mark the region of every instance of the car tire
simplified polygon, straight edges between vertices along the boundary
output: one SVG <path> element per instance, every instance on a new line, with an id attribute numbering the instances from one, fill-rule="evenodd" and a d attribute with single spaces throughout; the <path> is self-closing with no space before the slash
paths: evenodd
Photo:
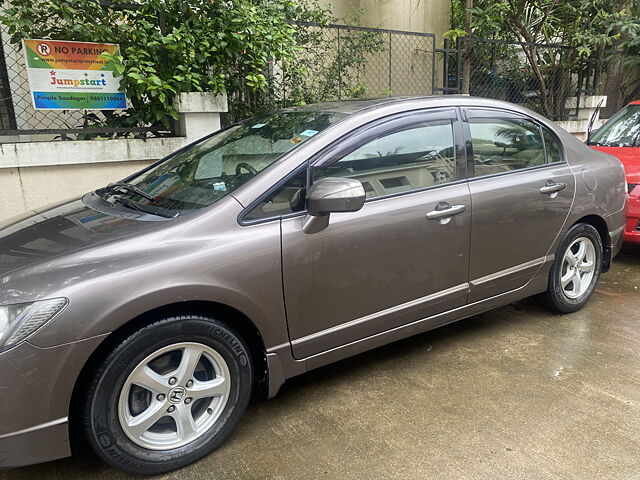
<path id="1" fill-rule="evenodd" d="M 240 336 L 230 327 L 216 319 L 198 315 L 167 317 L 151 323 L 125 336 L 115 343 L 96 369 L 89 383 L 84 398 L 82 415 L 83 431 L 96 454 L 110 465 L 130 473 L 148 475 L 163 473 L 185 466 L 207 455 L 220 445 L 233 429 L 248 405 L 253 383 L 252 363 L 249 350 Z"/>
<path id="2" fill-rule="evenodd" d="M 548 290 L 541 295 L 541 299 L 549 308 L 562 313 L 570 313 L 579 310 L 588 302 L 594 291 L 602 269 L 603 247 L 601 238 L 597 230 L 592 225 L 580 223 L 571 227 L 560 243 L 549 275 Z"/>

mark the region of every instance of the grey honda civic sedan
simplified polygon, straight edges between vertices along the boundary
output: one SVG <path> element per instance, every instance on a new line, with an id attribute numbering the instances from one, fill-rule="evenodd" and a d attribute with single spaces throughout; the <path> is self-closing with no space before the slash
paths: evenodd
<path id="1" fill-rule="evenodd" d="M 273 397 L 286 379 L 342 358 L 534 295 L 558 312 L 572 312 L 586 305 L 599 279 L 619 250 L 625 221 L 626 188 L 623 167 L 617 159 L 593 150 L 533 112 L 508 103 L 468 97 L 438 97 L 328 103 L 279 111 L 235 124 L 174 153 L 138 173 L 69 202 L 38 211 L 0 226 L 0 466 L 13 467 L 68 456 L 74 431 L 106 462 L 126 471 L 153 475 L 183 466 L 210 453 L 229 435 L 254 393 Z"/>

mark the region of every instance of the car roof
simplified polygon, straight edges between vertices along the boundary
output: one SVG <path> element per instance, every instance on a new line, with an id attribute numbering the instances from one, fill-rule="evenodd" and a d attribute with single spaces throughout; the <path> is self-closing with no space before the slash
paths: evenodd
<path id="1" fill-rule="evenodd" d="M 351 114 L 373 107 L 385 104 L 413 100 L 426 97 L 403 97 L 398 96 L 394 97 L 385 97 L 362 100 L 363 99 L 353 100 L 347 100 L 324 102 L 288 108 L 284 111 L 290 110 L 295 111 L 314 111 L 331 112 L 347 114 Z"/>
<path id="2" fill-rule="evenodd" d="M 435 107 L 457 106 L 492 107 L 505 108 L 518 111 L 533 116 L 539 115 L 522 106 L 499 100 L 465 95 L 433 95 L 431 96 L 404 96 L 386 97 L 362 100 L 346 100 L 326 102 L 287 108 L 281 111 L 302 111 L 317 112 L 340 113 L 350 115 L 381 107 L 395 106 L 399 111 L 412 109 L 413 104 L 419 103 L 421 108 L 427 107 L 430 102 Z"/>

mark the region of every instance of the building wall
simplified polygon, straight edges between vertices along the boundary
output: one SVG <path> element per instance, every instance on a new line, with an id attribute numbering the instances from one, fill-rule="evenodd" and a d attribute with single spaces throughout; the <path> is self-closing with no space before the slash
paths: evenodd
<path id="1" fill-rule="evenodd" d="M 36 167 L 0 168 L 0 222 L 6 219 L 49 204 L 76 197 L 134 173 L 150 163 L 150 161 L 130 161 L 99 164 L 63 165 Z"/>
<path id="2" fill-rule="evenodd" d="M 340 19 L 347 16 L 356 9 L 364 9 L 365 13 L 361 16 L 361 22 L 363 26 L 427 33 L 434 33 L 440 38 L 443 33 L 450 29 L 450 0 L 335 0 L 323 2 L 325 6 L 332 5 L 332 13 Z"/>

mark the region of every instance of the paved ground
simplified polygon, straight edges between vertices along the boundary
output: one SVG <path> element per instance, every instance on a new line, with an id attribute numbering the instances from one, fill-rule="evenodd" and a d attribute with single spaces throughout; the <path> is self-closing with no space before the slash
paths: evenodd
<path id="1" fill-rule="evenodd" d="M 367 353 L 287 382 L 277 399 L 253 404 L 241 424 L 225 446 L 199 463 L 160 478 L 173 479 L 406 479 L 640 479 L 640 249 L 628 249 L 616 261 L 613 270 L 605 276 L 587 309 L 565 317 L 549 314 L 531 300 L 521 302 Z M 86 456 L 0 473 L 0 480 L 45 479 L 124 479 L 130 476 L 109 469 L 92 457 Z"/>

